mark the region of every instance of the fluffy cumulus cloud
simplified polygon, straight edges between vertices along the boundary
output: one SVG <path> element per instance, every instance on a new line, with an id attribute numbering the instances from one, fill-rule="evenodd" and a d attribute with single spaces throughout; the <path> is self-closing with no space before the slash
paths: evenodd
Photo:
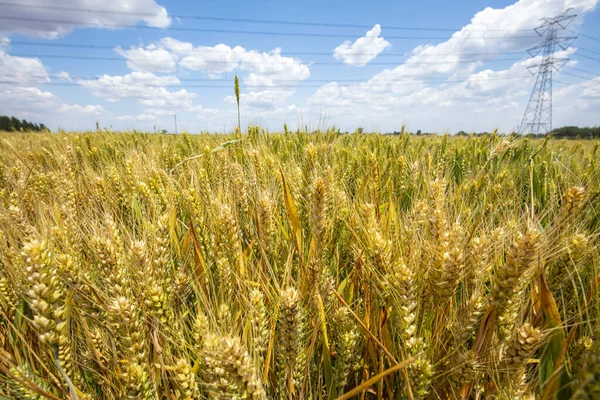
<path id="1" fill-rule="evenodd" d="M 0 49 L 0 108 L 4 114 L 27 119 L 55 128 L 59 126 L 63 127 L 66 120 L 73 128 L 84 126 L 89 127 L 89 116 L 101 116 L 105 111 L 101 105 L 87 104 L 88 105 L 71 104 L 64 101 L 43 86 L 52 82 L 48 73 L 48 68 L 37 58 L 11 56 Z M 71 76 L 67 72 L 62 72 L 57 75 L 58 80 L 69 80 Z"/>
<path id="2" fill-rule="evenodd" d="M 80 80 L 79 83 L 84 86 L 93 90 L 102 90 L 106 88 L 115 88 L 113 89 L 106 89 L 108 94 L 113 93 L 117 94 L 114 98 L 125 98 L 129 97 L 127 93 L 146 87 L 152 87 L 175 86 L 180 84 L 179 79 L 174 76 L 164 75 L 160 76 L 147 72 L 136 72 L 138 71 L 122 76 L 103 75 L 97 79 L 84 80 Z"/>
<path id="3" fill-rule="evenodd" d="M 240 103 L 253 108 L 272 108 L 285 102 L 294 92 L 293 90 L 265 90 L 256 92 L 242 93 L 240 96 Z M 225 97 L 224 101 L 231 104 L 236 104 L 236 100 L 235 96 L 230 95 Z"/>
<path id="4" fill-rule="evenodd" d="M 154 121 L 158 120 L 158 115 L 154 114 L 143 113 L 138 115 L 133 116 L 127 115 L 120 116 L 119 115 L 118 120 L 125 121 Z"/>
<path id="5" fill-rule="evenodd" d="M 249 71 L 244 79 L 245 87 L 250 88 L 251 92 L 241 93 L 241 103 L 256 112 L 256 109 L 274 109 L 284 103 L 296 91 L 288 89 L 301 81 L 307 79 L 310 75 L 309 67 L 296 58 L 281 56 L 281 48 L 277 48 L 269 52 L 260 52 L 252 50 L 247 50 L 242 47 L 238 46 L 232 48 L 223 44 L 211 47 L 197 47 L 181 60 L 181 66 L 188 69 L 203 71 L 212 77 L 219 77 L 221 73 L 236 70 Z M 234 96 L 227 96 L 224 101 L 232 104 L 236 101 Z M 288 88 L 282 90 L 282 86 Z"/>
<path id="6" fill-rule="evenodd" d="M 593 9 L 599 0 L 522 0 L 501 9 L 496 9 L 489 7 L 478 13 L 472 18 L 471 23 L 454 33 L 448 41 L 435 45 L 424 45 L 416 47 L 407 61 L 396 68 L 385 70 L 375 78 L 385 80 L 404 78 L 420 78 L 463 77 L 469 76 L 475 70 L 485 64 L 485 61 L 494 59 L 494 53 L 500 53 L 510 51 L 524 50 L 539 43 L 539 37 L 533 33 L 532 28 L 540 25 L 540 19 L 549 15 L 555 15 L 570 7 L 574 8 L 573 13 L 584 13 Z"/>
<path id="7" fill-rule="evenodd" d="M 53 121 L 72 117 L 74 121 L 85 116 L 98 115 L 104 111 L 100 105 L 86 105 L 68 104 L 52 93 L 40 87 L 51 82 L 45 65 L 37 58 L 16 57 L 7 54 L 0 50 L 0 106 L 5 114 L 33 120 L 37 122 L 42 122 L 48 125 Z"/>
<path id="8" fill-rule="evenodd" d="M 78 27 L 92 27 L 117 28 L 121 25 L 133 25 L 140 21 L 144 22 L 148 26 L 164 28 L 170 26 L 171 20 L 165 8 L 159 5 L 153 0 L 32 0 L 17 6 L 3 6 L 3 14 L 13 18 L 3 19 L 0 28 L 0 34 L 18 33 L 30 36 L 50 38 L 60 37 Z M 103 12 L 93 12 L 99 9 Z"/>
<path id="9" fill-rule="evenodd" d="M 173 54 L 180 56 L 184 56 L 189 54 L 193 51 L 194 47 L 192 43 L 180 41 L 176 39 L 169 37 L 165 37 L 159 41 L 158 47 L 164 48 L 168 50 Z"/>
<path id="10" fill-rule="evenodd" d="M 58 113 L 63 114 L 63 117 L 89 115 L 97 115 L 103 112 L 102 106 L 98 105 L 85 105 L 69 104 L 64 102 L 52 93 L 36 87 L 10 86 L 0 84 L 0 102 L 4 113 L 11 115 L 22 116 L 32 115 L 37 119 L 39 118 L 56 117 Z"/>
<path id="11" fill-rule="evenodd" d="M 525 102 L 529 95 L 534 78 L 528 71 L 529 67 L 540 61 L 540 57 L 517 62 L 503 70 L 484 69 L 470 74 L 465 78 L 436 83 L 419 79 L 390 82 L 384 85 L 376 77 L 364 83 L 346 86 L 333 82 L 323 86 L 309 99 L 310 105 L 329 110 L 331 117 L 335 120 L 342 115 L 357 115 L 365 119 L 371 118 L 399 124 L 409 123 L 418 126 L 414 129 L 452 130 L 453 127 L 460 131 L 466 125 L 475 130 L 492 129 L 498 127 L 504 130 L 512 130 L 517 129 Z M 555 57 L 566 57 L 575 50 L 570 48 L 566 51 L 557 52 Z M 470 110 L 468 120 L 465 119 L 465 110 Z M 392 129 L 394 125 L 388 125 L 385 129 Z M 353 120 L 355 124 L 363 122 L 359 120 Z"/>
<path id="12" fill-rule="evenodd" d="M 555 91 L 553 96 L 554 102 L 554 108 L 558 111 L 559 119 L 559 123 L 567 124 L 569 121 L 560 119 L 561 116 L 580 115 L 583 113 L 592 113 L 597 115 L 600 105 L 600 76 L 596 78 L 576 84 L 564 86 Z M 554 115 L 558 114 L 555 111 Z"/>
<path id="13" fill-rule="evenodd" d="M 223 44 L 212 47 L 199 46 L 195 48 L 190 54 L 181 60 L 181 66 L 187 69 L 205 71 L 210 75 L 217 76 L 224 72 L 230 72 L 238 69 L 250 72 L 245 83 L 251 86 L 274 86 L 283 82 L 290 84 L 304 80 L 310 76 L 309 67 L 296 58 L 281 56 L 281 48 L 277 48 L 269 52 L 260 52 L 252 50 L 247 50 L 239 46 L 232 48 Z"/>
<path id="14" fill-rule="evenodd" d="M 581 97 L 583 100 L 588 99 L 597 101 L 600 100 L 600 76 L 592 80 L 584 82 L 582 85 L 582 89 Z"/>
<path id="15" fill-rule="evenodd" d="M 213 47 L 203 46 L 196 47 L 192 52 L 181 60 L 182 67 L 192 70 L 204 71 L 211 75 L 218 75 L 224 72 L 229 72 L 239 69 L 251 72 L 254 80 L 257 76 L 263 79 L 262 84 L 271 84 L 275 81 L 282 79 L 298 81 L 305 79 L 310 75 L 308 67 L 295 58 L 281 56 L 281 49 L 278 48 L 270 52 L 259 52 L 238 46 L 232 48 L 222 43 Z"/>
<path id="16" fill-rule="evenodd" d="M 118 47 L 114 51 L 126 58 L 129 68 L 136 71 L 159 72 L 172 72 L 177 65 L 186 70 L 204 72 L 208 77 L 217 79 L 224 73 L 240 70 L 249 72 L 244 82 L 249 86 L 275 86 L 284 82 L 291 85 L 310 77 L 310 71 L 308 66 L 298 59 L 281 55 L 281 48 L 276 48 L 269 52 L 260 52 L 253 50 L 248 50 L 240 46 L 231 47 L 224 44 L 220 44 L 213 46 L 195 46 L 191 43 L 167 37 L 157 42 L 144 47 L 132 47 L 126 50 Z"/>
<path id="17" fill-rule="evenodd" d="M 234 70 L 247 72 L 243 80 L 245 89 L 249 87 L 250 91 L 241 95 L 243 105 L 258 109 L 273 109 L 286 101 L 294 93 L 293 86 L 310 76 L 309 66 L 295 58 L 282 56 L 280 47 L 268 52 L 248 50 L 240 46 L 231 47 L 224 44 L 212 46 L 194 46 L 193 44 L 166 37 L 155 43 L 142 47 L 132 47 L 126 50 L 119 47 L 114 50 L 127 59 L 127 66 L 136 72 L 129 75 L 144 73 L 167 73 L 175 71 L 177 67 L 190 71 L 200 71 L 210 78 L 217 79 L 223 74 Z M 108 87 L 100 82 L 87 82 L 83 84 L 98 93 L 98 85 L 102 86 L 103 92 L 110 101 L 123 96 L 115 96 L 115 92 L 132 92 L 132 88 L 126 86 L 111 90 L 107 93 Z M 148 106 L 159 107 L 168 99 L 154 95 L 152 99 L 143 99 L 142 103 Z M 142 98 L 142 88 L 135 87 L 135 97 Z M 235 103 L 234 96 L 228 96 L 223 100 L 228 103 Z M 182 90 L 177 93 L 171 92 L 171 96 L 186 96 Z M 121 77 L 112 77 L 112 85 L 121 84 L 113 81 Z M 291 90 L 283 90 L 280 86 L 284 86 Z M 100 81 L 109 79 L 104 76 Z"/>
<path id="18" fill-rule="evenodd" d="M 50 80 L 46 68 L 40 60 L 36 58 L 30 58 L 11 56 L 0 49 L 0 81 L 9 82 L 14 82 L 20 85 L 35 85 L 50 82 Z"/>
<path id="19" fill-rule="evenodd" d="M 51 82 L 45 66 L 39 59 L 11 56 L 0 49 L 0 105 L 4 113 L 16 113 L 42 111 L 50 112 L 55 111 L 63 113 L 71 111 L 76 111 L 80 113 L 94 113 L 102 110 L 101 106 L 83 106 L 66 104 L 59 98 L 50 92 L 37 87 Z"/>
<path id="20" fill-rule="evenodd" d="M 0 84 L 0 105 L 2 103 L 3 113 L 18 113 L 25 112 L 29 113 L 33 112 L 48 111 L 55 110 L 61 106 L 60 101 L 55 95 L 47 91 L 42 90 L 36 87 L 20 87 L 9 85 Z"/>
<path id="21" fill-rule="evenodd" d="M 377 55 L 392 45 L 382 37 L 378 36 L 381 34 L 381 26 L 377 23 L 372 29 L 367 32 L 365 36 L 358 39 L 354 42 L 348 41 L 344 42 L 334 49 L 334 56 L 338 59 L 342 60 L 347 64 L 358 66 L 363 66 L 377 57 Z"/>
<path id="22" fill-rule="evenodd" d="M 79 114 L 98 115 L 102 114 L 104 110 L 102 106 L 98 105 L 86 105 L 86 106 L 66 104 L 62 104 L 60 108 L 59 107 L 59 112 L 74 112 Z"/>
<path id="23" fill-rule="evenodd" d="M 72 81 L 72 79 L 69 73 L 65 71 L 62 71 L 55 75 L 58 80 L 70 82 Z"/>
<path id="24" fill-rule="evenodd" d="M 533 79 L 526 68 L 539 63 L 540 58 L 522 59 L 509 66 L 496 70 L 488 68 L 486 61 L 494 59 L 494 55 L 486 56 L 480 55 L 526 49 L 539 43 L 539 37 L 532 33 L 532 28 L 540 24 L 539 18 L 560 13 L 571 6 L 573 13 L 585 14 L 596 7 L 598 0 L 521 0 L 500 10 L 489 7 L 474 15 L 470 23 L 455 33 L 445 42 L 435 45 L 424 45 L 416 47 L 407 61 L 394 68 L 384 70 L 363 83 L 348 85 L 332 82 L 322 86 L 308 100 L 311 107 L 327 110 L 333 120 L 346 115 L 348 124 L 360 124 L 371 118 L 385 121 L 385 129 L 392 129 L 400 124 L 411 123 L 421 128 L 440 130 L 455 128 L 492 129 L 496 127 L 506 130 L 515 129 L 520 121 L 521 111 L 527 101 Z M 556 53 L 556 57 L 566 57 L 573 54 L 574 48 Z M 465 121 L 465 109 L 474 111 L 469 117 L 469 121 Z"/>
<path id="25" fill-rule="evenodd" d="M 115 51 L 120 55 L 127 59 L 127 66 L 131 69 L 135 71 L 155 72 L 164 73 L 172 72 L 175 68 L 177 63 L 177 57 L 164 48 L 158 48 L 154 45 L 149 45 L 144 48 L 140 47 L 136 47 L 126 50 L 116 46 Z"/>
<path id="26" fill-rule="evenodd" d="M 167 89 L 168 86 L 176 86 L 180 84 L 180 80 L 173 76 L 160 76 L 147 72 L 135 71 L 131 73 L 123 76 L 116 76 L 104 75 L 96 79 L 83 79 L 76 81 L 82 86 L 88 89 L 94 96 L 102 98 L 110 102 L 115 102 L 121 100 L 134 100 L 148 107 L 177 108 L 186 109 L 193 107 L 193 102 L 197 95 L 184 89 L 173 91 Z"/>

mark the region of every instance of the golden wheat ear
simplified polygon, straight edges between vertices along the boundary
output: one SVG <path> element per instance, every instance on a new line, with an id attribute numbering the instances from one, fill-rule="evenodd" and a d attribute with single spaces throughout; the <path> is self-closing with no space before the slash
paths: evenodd
<path id="1" fill-rule="evenodd" d="M 204 358 L 209 387 L 209 392 L 213 398 L 229 398 L 229 396 L 255 399 L 260 400 L 266 400 L 267 397 L 261 382 L 259 379 L 251 359 L 238 338 L 227 336 L 209 335 L 205 343 Z"/>

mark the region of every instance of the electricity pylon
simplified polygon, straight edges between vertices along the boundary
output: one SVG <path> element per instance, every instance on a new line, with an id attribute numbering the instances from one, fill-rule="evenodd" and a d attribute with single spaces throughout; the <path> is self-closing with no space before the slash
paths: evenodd
<path id="1" fill-rule="evenodd" d="M 577 15 L 567 13 L 572 9 L 568 9 L 554 18 L 542 18 L 543 24 L 533 30 L 543 39 L 541 44 L 528 50 L 529 54 L 533 57 L 542 56 L 541 63 L 527 67 L 531 73 L 537 76 L 522 120 L 518 130 L 520 134 L 543 134 L 552 131 L 552 70 L 559 70 L 570 59 L 554 57 L 557 46 L 565 51 L 576 37 L 558 37 L 557 33 L 559 29 L 564 30 Z M 537 68 L 537 73 L 532 71 Z"/>

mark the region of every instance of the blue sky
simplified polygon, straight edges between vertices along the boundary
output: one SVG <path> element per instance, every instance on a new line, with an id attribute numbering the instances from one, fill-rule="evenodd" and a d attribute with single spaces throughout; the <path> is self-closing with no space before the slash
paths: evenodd
<path id="1" fill-rule="evenodd" d="M 188 2 L 141 0 L 12 0 L 21 6 L 0 5 L 0 112 L 70 130 L 95 128 L 95 122 L 118 129 L 173 129 L 173 114 L 177 114 L 179 128 L 190 131 L 234 129 L 237 119 L 232 77 L 240 75 L 242 94 L 242 125 L 259 124 L 273 131 L 280 130 L 285 122 L 294 130 L 298 124 L 353 130 L 360 126 L 370 131 L 394 131 L 404 124 L 411 130 L 444 132 L 493 130 L 510 131 L 518 127 L 534 81 L 527 68 L 541 60 L 529 57 L 526 50 L 540 42 L 532 29 L 540 24 L 539 18 L 553 16 L 571 7 L 578 16 L 561 35 L 580 35 L 566 50 L 557 49 L 556 56 L 571 58 L 560 72 L 554 72 L 554 125 L 597 125 L 600 108 L 600 19 L 596 0 L 570 0 L 370 2 L 358 1 L 200 1 Z"/>

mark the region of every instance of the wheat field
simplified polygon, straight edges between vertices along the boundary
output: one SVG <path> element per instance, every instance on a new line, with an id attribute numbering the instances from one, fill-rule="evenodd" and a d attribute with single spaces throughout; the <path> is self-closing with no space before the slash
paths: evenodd
<path id="1" fill-rule="evenodd" d="M 600 264 L 600 141 L 527 140 L 499 135 L 472 137 L 352 134 L 288 132 L 269 134 L 255 126 L 245 135 L 157 135 L 100 131 L 74 134 L 0 133 L 0 398 L 25 399 L 589 399 L 600 399 L 600 354 L 598 285 Z"/>

